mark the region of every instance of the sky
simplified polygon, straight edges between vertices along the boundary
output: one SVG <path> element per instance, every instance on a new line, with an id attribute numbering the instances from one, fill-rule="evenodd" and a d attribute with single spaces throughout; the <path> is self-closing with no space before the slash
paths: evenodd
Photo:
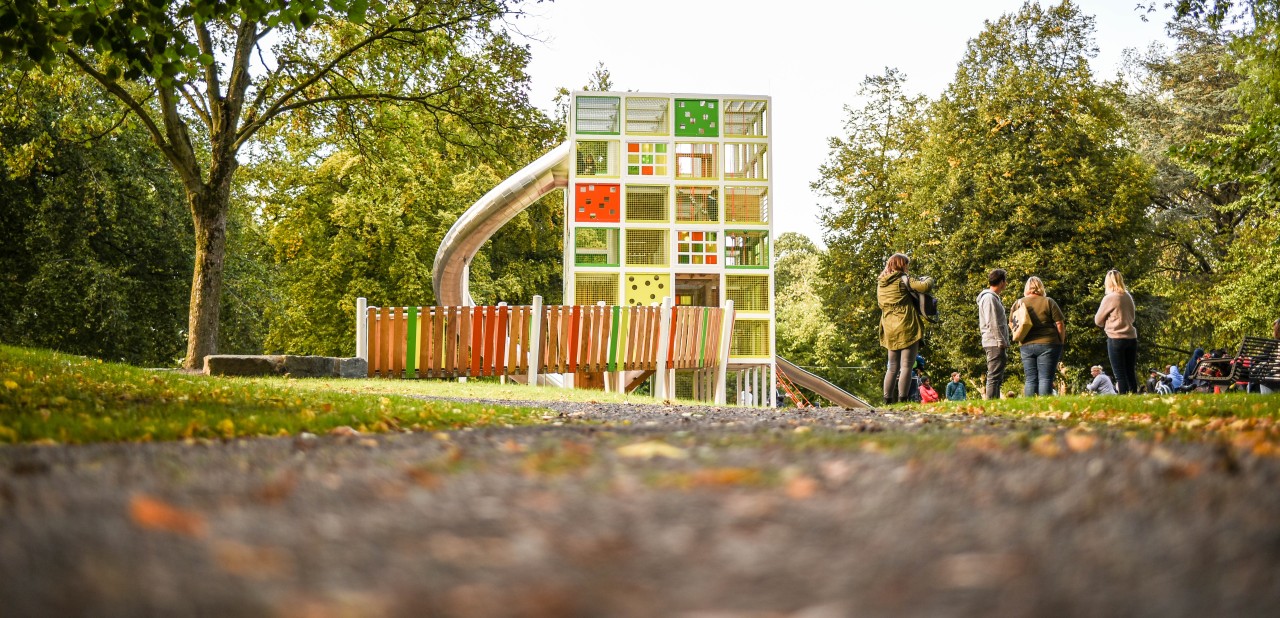
<path id="1" fill-rule="evenodd" d="M 907 91 L 935 98 L 950 83 L 968 42 L 981 32 L 986 22 L 1017 11 L 1023 0 L 731 0 L 557 0 L 525 7 L 531 15 L 516 22 L 531 47 L 532 103 L 550 112 L 557 87 L 582 88 L 600 62 L 610 71 L 614 90 L 653 92 L 763 95 L 772 96 L 774 234 L 799 231 L 822 245 L 819 216 L 824 198 L 809 189 L 828 153 L 828 138 L 842 135 L 847 106 L 858 108 L 857 89 L 866 76 L 881 74 L 891 66 L 907 75 Z M 1167 10 L 1154 13 L 1144 22 L 1134 0 L 1075 0 L 1083 13 L 1095 17 L 1095 44 L 1100 49 L 1091 66 L 1098 78 L 1113 78 L 1120 69 L 1125 49 L 1145 50 L 1152 42 L 1163 42 Z"/>

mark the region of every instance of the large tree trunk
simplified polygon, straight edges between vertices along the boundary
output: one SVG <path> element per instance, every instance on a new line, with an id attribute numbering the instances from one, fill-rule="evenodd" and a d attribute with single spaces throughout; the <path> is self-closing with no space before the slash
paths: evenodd
<path id="1" fill-rule="evenodd" d="M 202 369 L 205 356 L 217 353 L 220 305 L 226 250 L 227 215 L 229 207 L 229 191 L 213 187 L 203 187 L 200 191 L 189 196 L 194 225 L 195 239 L 195 262 L 190 301 L 187 355 L 183 366 L 187 369 Z"/>

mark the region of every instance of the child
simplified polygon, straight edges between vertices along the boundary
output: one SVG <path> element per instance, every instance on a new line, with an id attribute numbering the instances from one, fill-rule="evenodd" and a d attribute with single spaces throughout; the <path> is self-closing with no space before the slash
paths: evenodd
<path id="1" fill-rule="evenodd" d="M 920 388 L 920 399 L 921 403 L 930 403 L 939 401 L 940 397 L 936 390 L 932 388 L 929 378 L 925 377 L 922 381 Z"/>

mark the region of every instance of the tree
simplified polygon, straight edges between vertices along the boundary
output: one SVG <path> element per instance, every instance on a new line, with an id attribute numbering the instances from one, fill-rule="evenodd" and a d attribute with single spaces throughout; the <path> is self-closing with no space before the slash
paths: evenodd
<path id="1" fill-rule="evenodd" d="M 527 50 L 513 43 L 500 24 L 518 0 L 417 0 L 385 3 L 362 0 L 122 0 L 106 7 L 93 0 L 64 0 L 46 3 L 22 1 L 0 7 L 0 58 L 51 72 L 62 60 L 84 72 L 130 109 L 181 179 L 193 223 L 195 247 L 185 367 L 197 367 L 217 346 L 231 194 L 239 162 L 236 156 L 265 128 L 289 116 L 301 122 L 318 120 L 306 114 L 315 106 L 334 102 L 379 101 L 412 104 L 439 121 L 433 129 L 445 132 L 444 119 L 458 119 L 480 136 L 507 123 L 501 110 L 525 100 L 523 81 L 511 79 L 513 66 L 527 57 Z M 395 86 L 384 90 L 363 90 L 370 83 Z M 359 122 L 359 118 L 339 118 L 344 122 Z"/>
<path id="2" fill-rule="evenodd" d="M 848 389 L 858 387 L 859 379 L 866 375 L 852 374 L 841 368 L 847 347 L 837 326 L 827 316 L 817 290 L 821 283 L 821 267 L 825 252 L 806 236 L 791 231 L 779 236 L 774 244 L 775 265 L 776 334 L 778 355 L 800 366 L 824 368 L 815 370 L 831 381 Z"/>
<path id="3" fill-rule="evenodd" d="M 141 127 L 131 120 L 121 104 L 102 96 L 88 78 L 63 70 L 47 75 L 0 67 L 0 214 L 0 341 L 153 366 L 168 365 L 181 356 L 185 289 L 190 277 L 192 234 L 181 202 L 182 188 Z"/>
<path id="4" fill-rule="evenodd" d="M 908 207 L 910 244 L 921 255 L 919 272 L 937 277 L 944 306 L 958 308 L 945 314 L 935 334 L 937 361 L 977 375 L 983 365 L 974 310 L 969 310 L 992 268 L 1006 267 L 1018 293 L 1025 277 L 1038 274 L 1066 314 L 1069 343 L 1064 361 L 1082 370 L 1106 355 L 1092 320 L 1107 269 L 1119 268 L 1130 282 L 1140 283 L 1148 267 L 1144 213 L 1150 197 L 1150 171 L 1129 148 L 1127 129 L 1118 107 L 1123 95 L 1118 83 L 1095 84 L 1088 61 L 1096 52 L 1092 39 L 1093 21 L 1069 1 L 1047 9 L 1031 2 L 991 23 L 969 44 L 954 80 L 931 110 L 929 127 Z"/>
<path id="5" fill-rule="evenodd" d="M 905 212 L 911 178 L 918 154 L 924 120 L 925 98 L 905 94 L 906 75 L 890 67 L 883 75 L 864 78 L 857 95 L 865 102 L 861 108 L 846 107 L 845 135 L 830 139 L 828 160 L 819 168 L 821 178 L 810 186 L 817 192 L 833 201 L 823 206 L 822 218 L 828 250 L 821 258 L 821 281 L 817 286 L 828 320 L 839 328 L 845 339 L 843 364 L 878 366 L 883 361 L 876 329 L 866 327 L 879 321 L 875 282 L 888 256 L 906 246 L 907 226 L 912 224 Z M 856 388 L 863 392 L 878 392 L 878 375 L 860 374 Z"/>

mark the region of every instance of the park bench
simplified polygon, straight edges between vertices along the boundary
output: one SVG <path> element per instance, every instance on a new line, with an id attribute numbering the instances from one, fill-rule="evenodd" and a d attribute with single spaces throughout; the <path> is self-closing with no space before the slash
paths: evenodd
<path id="1" fill-rule="evenodd" d="M 1245 337 L 1234 357 L 1202 360 L 1196 369 L 1194 379 L 1203 383 L 1229 386 L 1235 384 L 1259 383 L 1274 386 L 1280 384 L 1280 339 L 1274 339 L 1258 337 Z"/>

